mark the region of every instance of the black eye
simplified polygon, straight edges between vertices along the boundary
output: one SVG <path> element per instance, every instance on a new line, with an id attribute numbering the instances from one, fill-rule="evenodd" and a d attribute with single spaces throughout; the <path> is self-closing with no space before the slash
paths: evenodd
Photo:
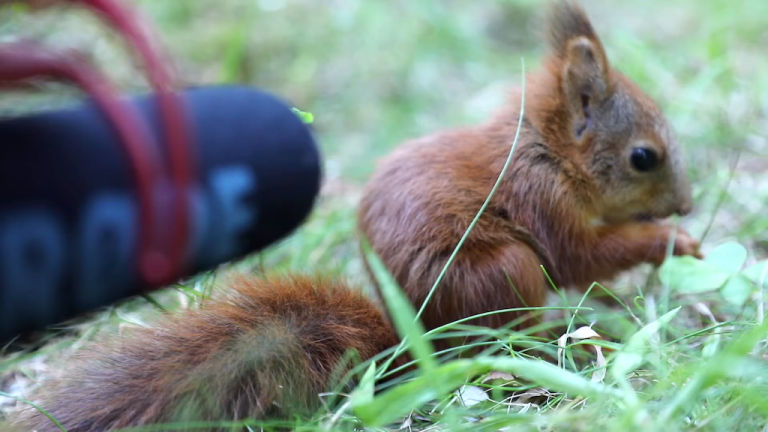
<path id="1" fill-rule="evenodd" d="M 631 154 L 631 162 L 633 167 L 638 171 L 645 172 L 653 170 L 657 165 L 658 161 L 658 157 L 656 153 L 652 150 L 644 148 L 634 148 Z"/>

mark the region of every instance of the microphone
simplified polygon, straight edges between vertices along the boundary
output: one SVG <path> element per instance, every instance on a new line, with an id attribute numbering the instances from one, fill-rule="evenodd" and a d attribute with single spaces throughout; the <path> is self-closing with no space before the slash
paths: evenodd
<path id="1" fill-rule="evenodd" d="M 140 277 L 137 260 L 140 228 L 136 178 L 115 130 L 96 105 L 88 100 L 75 106 L 0 121 L 0 343 L 23 333 L 41 329 L 154 288 Z M 183 192 L 189 197 L 189 230 L 184 277 L 261 250 L 288 235 L 307 218 L 319 193 L 321 179 L 320 154 L 310 130 L 285 103 L 265 91 L 238 86 L 216 86 L 180 90 L 198 175 L 190 191 L 175 191 L 171 183 L 155 187 L 153 197 L 162 211 L 163 228 L 172 231 L 170 197 Z M 155 141 L 163 143 L 162 119 L 152 94 L 129 98 L 129 103 L 140 113 Z"/>

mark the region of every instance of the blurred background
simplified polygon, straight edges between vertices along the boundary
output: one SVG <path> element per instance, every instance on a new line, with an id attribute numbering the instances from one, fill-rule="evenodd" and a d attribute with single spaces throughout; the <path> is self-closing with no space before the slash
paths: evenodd
<path id="1" fill-rule="evenodd" d="M 542 37 L 543 1 L 527 0 L 472 1 L 466 0 L 415 1 L 309 0 L 125 0 L 134 2 L 155 24 L 186 85 L 240 83 L 269 90 L 299 109 L 311 112 L 324 156 L 326 191 L 311 220 L 298 233 L 259 257 L 258 265 L 269 269 L 296 268 L 343 273 L 359 281 L 362 267 L 354 237 L 354 208 L 360 189 L 381 157 L 403 140 L 444 129 L 481 122 L 507 100 L 507 88 L 521 84 L 522 58 L 528 71 L 536 68 L 545 47 Z M 729 238 L 744 242 L 757 258 L 768 251 L 768 80 L 768 1 L 743 0 L 613 2 L 605 0 L 584 0 L 584 6 L 603 41 L 612 64 L 656 98 L 668 116 L 685 151 L 697 205 L 695 213 L 682 222 L 696 236 L 705 236 L 704 249 Z M 53 9 L 31 15 L 18 5 L 0 7 L 0 42 L 30 37 L 57 49 L 76 49 L 86 54 L 126 92 L 143 92 L 147 86 L 119 39 L 92 16 L 77 9 Z M 0 114 L 10 115 L 62 104 L 82 96 L 77 91 L 63 86 L 42 84 L 38 93 L 0 93 Z"/>
<path id="2" fill-rule="evenodd" d="M 500 0 L 496 1 L 444 0 L 407 1 L 312 0 L 129 0 L 154 22 L 186 85 L 237 83 L 266 89 L 312 115 L 324 157 L 325 193 L 309 222 L 295 235 L 253 260 L 261 270 L 304 269 L 341 273 L 365 284 L 354 232 L 355 205 L 361 188 L 375 166 L 376 160 L 404 140 L 444 129 L 482 122 L 507 99 L 508 89 L 521 83 L 522 59 L 527 70 L 534 70 L 545 48 L 542 23 L 544 0 Z M 696 211 L 682 223 L 695 236 L 704 237 L 704 249 L 731 238 L 745 243 L 756 259 L 768 252 L 768 8 L 768 1 L 695 0 L 627 2 L 583 0 L 584 5 L 608 52 L 609 60 L 659 102 L 673 126 L 684 149 L 695 194 Z M 84 53 L 126 92 L 143 92 L 148 87 L 119 39 L 92 16 L 78 9 L 53 9 L 32 15 L 18 4 L 0 7 L 0 42 L 29 37 L 60 50 L 75 49 Z M 0 114 L 11 115 L 63 104 L 82 96 L 76 90 L 60 85 L 40 84 L 40 91 L 0 93 Z"/>
<path id="3" fill-rule="evenodd" d="M 156 24 L 187 85 L 241 83 L 271 91 L 301 110 L 311 112 L 324 156 L 326 183 L 323 198 L 309 222 L 288 240 L 245 263 L 257 270 L 303 269 L 342 274 L 363 283 L 362 264 L 354 235 L 356 200 L 376 161 L 403 140 L 447 128 L 481 122 L 506 101 L 508 87 L 521 83 L 521 58 L 529 71 L 537 67 L 545 46 L 541 37 L 543 1 L 397 0 L 131 0 Z M 748 246 L 751 261 L 768 256 L 768 4 L 765 0 L 694 0 L 626 2 L 583 0 L 583 4 L 606 47 L 610 61 L 656 99 L 667 114 L 684 149 L 695 194 L 696 211 L 682 223 L 693 235 L 704 239 L 704 251 L 730 238 Z M 0 42 L 31 37 L 59 49 L 76 49 L 85 53 L 127 92 L 141 92 L 147 87 L 118 40 L 94 18 L 77 10 L 52 10 L 30 16 L 19 6 L 0 7 Z M 68 102 L 81 96 L 74 90 L 58 85 L 41 85 L 39 93 L 0 93 L 0 114 L 12 115 Z"/>
<path id="4" fill-rule="evenodd" d="M 444 128 L 482 121 L 505 99 L 505 87 L 520 84 L 521 56 L 529 69 L 535 68 L 544 47 L 540 36 L 543 1 L 507 0 L 480 2 L 466 0 L 392 1 L 331 0 L 320 3 L 308 0 L 130 0 L 157 24 L 187 84 L 243 83 L 268 89 L 302 109 L 314 113 L 330 176 L 342 175 L 351 181 L 365 181 L 374 160 L 404 139 Z M 744 158 L 765 156 L 767 85 L 768 3 L 760 0 L 699 2 L 694 0 L 627 2 L 582 1 L 605 44 L 612 62 L 659 100 L 671 118 L 692 162 L 692 172 L 712 175 L 714 166 L 724 158 L 710 156 L 744 150 Z M 0 41 L 28 36 L 60 49 L 76 48 L 85 52 L 127 91 L 141 91 L 145 84 L 112 34 L 86 13 L 56 10 L 29 16 L 17 8 L 5 7 L 0 16 Z M 35 97 L 13 98 L 2 95 L 2 110 L 40 108 Z M 60 88 L 58 98 L 73 96 Z"/>

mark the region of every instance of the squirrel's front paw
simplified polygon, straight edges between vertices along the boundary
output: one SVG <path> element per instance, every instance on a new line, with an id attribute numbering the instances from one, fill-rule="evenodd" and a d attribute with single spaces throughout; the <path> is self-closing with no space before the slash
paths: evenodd
<path id="1" fill-rule="evenodd" d="M 679 229 L 674 233 L 675 243 L 673 253 L 676 256 L 682 256 L 689 255 L 701 259 L 704 257 L 699 250 L 700 245 L 699 241 L 691 236 L 686 230 Z M 673 235 L 673 229 L 670 229 L 670 236 Z"/>
<path id="2" fill-rule="evenodd" d="M 652 224 L 654 232 L 655 242 L 651 256 L 649 261 L 656 265 L 660 265 L 666 260 L 669 241 L 674 238 L 674 245 L 672 255 L 677 256 L 691 256 L 702 259 L 703 257 L 699 250 L 699 241 L 694 238 L 686 231 L 670 224 L 662 223 Z"/>

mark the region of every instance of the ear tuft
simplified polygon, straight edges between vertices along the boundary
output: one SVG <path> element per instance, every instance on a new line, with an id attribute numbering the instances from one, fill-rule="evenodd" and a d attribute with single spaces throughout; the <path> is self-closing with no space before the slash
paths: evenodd
<path id="1" fill-rule="evenodd" d="M 584 37 L 597 42 L 598 38 L 587 15 L 579 5 L 572 0 L 557 0 L 552 3 L 549 13 L 548 20 L 548 26 L 549 42 L 552 49 L 559 55 L 564 55 L 570 41 L 576 38 Z"/>
<path id="2" fill-rule="evenodd" d="M 554 56 L 560 61 L 555 63 L 560 70 L 566 105 L 572 120 L 573 134 L 576 139 L 581 140 L 585 132 L 589 131 L 593 122 L 594 107 L 610 96 L 612 89 L 609 65 L 601 42 L 595 32 L 589 19 L 581 7 L 573 0 L 555 0 L 550 10 L 548 23 L 549 31 L 549 40 Z"/>

